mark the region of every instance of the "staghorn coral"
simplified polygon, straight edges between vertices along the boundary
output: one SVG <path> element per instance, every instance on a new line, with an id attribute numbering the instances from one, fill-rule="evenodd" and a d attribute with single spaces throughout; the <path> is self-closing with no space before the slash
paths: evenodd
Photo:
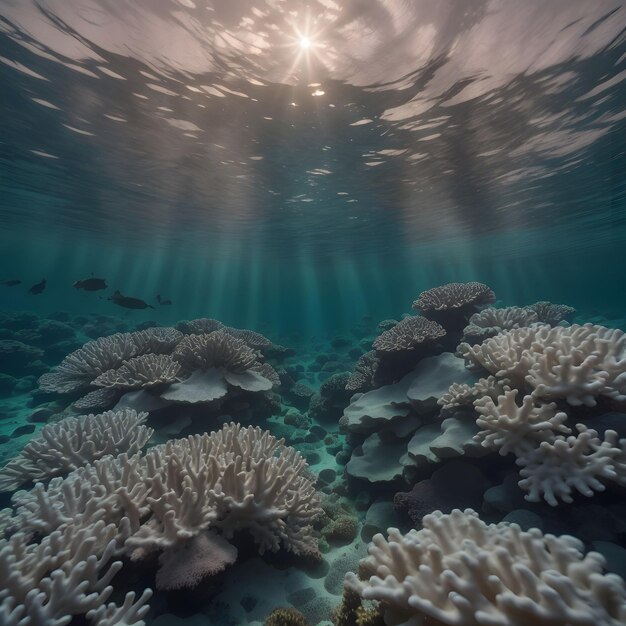
<path id="1" fill-rule="evenodd" d="M 485 378 L 481 378 L 473 385 L 453 383 L 445 393 L 439 398 L 438 403 L 441 408 L 441 415 L 444 417 L 452 413 L 457 409 L 465 407 L 473 407 L 476 400 L 478 400 L 487 396 L 493 399 L 495 399 L 506 391 L 510 390 L 510 382 L 506 379 L 498 379 L 492 375 Z"/>
<path id="2" fill-rule="evenodd" d="M 555 326 L 563 321 L 571 321 L 571 318 L 577 313 L 575 308 L 565 305 L 554 304 L 547 301 L 540 301 L 526 308 L 533 310 L 537 314 L 539 322 Z"/>
<path id="3" fill-rule="evenodd" d="M 543 441 L 536 447 L 519 454 L 516 462 L 521 468 L 519 485 L 523 490 L 528 492 L 525 497 L 527 501 L 538 502 L 543 498 L 550 506 L 556 506 L 559 500 L 572 503 L 574 491 L 589 497 L 599 491 L 604 491 L 605 486 L 602 480 L 626 485 L 626 439 L 618 439 L 617 432 L 610 430 L 605 431 L 603 440 L 599 437 L 598 433 L 582 424 L 576 424 L 577 435 L 564 436 L 560 435 L 548 440 Z"/>
<path id="4" fill-rule="evenodd" d="M 527 395 L 523 397 L 521 407 L 516 402 L 518 389 L 506 391 L 495 399 L 489 396 L 485 396 L 476 400 L 474 406 L 479 415 L 475 423 L 482 429 L 474 438 L 484 447 L 497 450 L 501 456 L 512 452 L 518 456 L 539 445 L 542 441 L 553 440 L 557 433 L 569 434 L 571 430 L 565 425 L 568 415 L 563 412 L 555 412 L 555 404 L 536 405 L 532 397 Z"/>
<path id="5" fill-rule="evenodd" d="M 425 620 L 457 626 L 553 626 L 557 624 L 576 624 L 582 626 L 617 626 L 626 620 L 626 589 L 620 576 L 602 573 L 606 561 L 599 553 L 591 552 L 584 555 L 582 542 L 570 536 L 543 535 L 538 528 L 523 532 L 518 525 L 505 523 L 486 525 L 473 510 L 461 511 L 457 509 L 446 515 L 438 511 L 424 517 L 422 530 L 412 530 L 404 535 L 394 528 L 388 529 L 389 539 L 375 535 L 369 548 L 369 556 L 362 561 L 359 569 L 362 580 L 352 573 L 347 574 L 345 584 L 347 589 L 359 594 L 362 599 L 379 601 L 387 624 L 418 624 Z"/>
<path id="6" fill-rule="evenodd" d="M 571 405 L 595 406 L 597 395 L 619 400 L 626 400 L 626 336 L 623 331 L 590 324 L 565 327 L 536 324 L 527 328 L 521 328 L 503 332 L 475 346 L 464 343 L 459 346 L 459 352 L 469 364 L 481 367 L 498 377 L 508 377 L 516 388 L 522 388 L 526 385 L 530 388 L 535 399 L 547 400 L 564 399 Z"/>
<path id="7" fill-rule="evenodd" d="M 144 424 L 148 414 L 126 409 L 119 411 L 108 411 L 101 414 L 67 418 L 55 423 L 47 424 L 38 436 L 28 442 L 19 455 L 0 470 L 0 491 L 11 491 L 28 481 L 45 479 L 66 474 L 79 467 L 92 462 L 106 455 L 124 452 L 132 454 L 142 449 L 154 431 Z"/>
<path id="8" fill-rule="evenodd" d="M 316 553 L 316 541 L 312 532 L 311 522 L 320 514 L 319 500 L 312 481 L 306 474 L 307 463 L 295 449 L 284 446 L 284 440 L 279 440 L 258 428 L 243 428 L 232 422 L 216 432 L 174 441 L 149 450 L 145 457 L 146 468 L 151 482 L 150 499 L 152 515 L 126 543 L 135 558 L 139 558 L 153 550 L 167 548 L 182 539 L 188 539 L 208 528 L 219 529 L 225 538 L 231 538 L 237 530 L 247 529 L 259 547 L 260 552 L 278 550 L 281 544 L 288 550 L 297 554 Z"/>
<path id="9" fill-rule="evenodd" d="M 94 385 L 107 388 L 128 389 L 138 389 L 170 384 L 177 381 L 182 366 L 170 356 L 165 354 L 154 354 L 150 353 L 134 357 L 126 361 L 117 369 L 107 371 L 100 375 L 93 381 Z"/>
<path id="10" fill-rule="evenodd" d="M 147 589 L 137 600 L 132 592 L 126 595 L 123 605 L 105 604 L 113 590 L 109 583 L 122 566 L 120 561 L 110 561 L 120 548 L 115 543 L 116 525 L 99 522 L 89 528 L 78 529 L 70 525 L 42 537 L 40 542 L 31 542 L 21 533 L 16 533 L 9 539 L 0 539 L 0 622 L 4 626 L 62 626 L 69 623 L 74 615 L 86 615 L 93 626 L 104 626 L 123 623 L 129 626 L 143 626 L 151 591 Z"/>
<path id="11" fill-rule="evenodd" d="M 413 351 L 419 348 L 424 344 L 437 340 L 445 335 L 445 330 L 438 324 L 423 317 L 416 316 L 412 316 L 404 319 L 395 326 L 379 335 L 374 342 L 373 346 L 376 351 L 383 354 Z"/>
<path id="12" fill-rule="evenodd" d="M 510 330 L 515 328 L 524 327 L 540 321 L 536 312 L 530 308 L 510 307 L 505 308 L 487 308 L 470 316 L 468 325 L 464 328 L 462 341 L 469 343 L 480 343 L 487 338 L 494 336 L 504 330 Z"/>
<path id="13" fill-rule="evenodd" d="M 317 555 L 317 543 L 312 524 L 321 513 L 319 497 L 305 460 L 297 451 L 259 428 L 243 428 L 232 422 L 216 432 L 168 442 L 143 454 L 109 456 L 76 470 L 64 478 L 53 478 L 47 486 L 39 482 L 31 492 L 18 492 L 13 496 L 14 516 L 2 515 L 5 533 L 11 535 L 18 530 L 26 537 L 49 534 L 69 528 L 88 531 L 99 524 L 113 525 L 113 537 L 123 551 L 135 560 L 155 551 L 161 551 L 157 583 L 160 588 L 176 588 L 194 585 L 204 576 L 216 573 L 235 560 L 237 551 L 228 541 L 241 529 L 249 532 L 261 552 L 285 549 L 298 555 Z"/>

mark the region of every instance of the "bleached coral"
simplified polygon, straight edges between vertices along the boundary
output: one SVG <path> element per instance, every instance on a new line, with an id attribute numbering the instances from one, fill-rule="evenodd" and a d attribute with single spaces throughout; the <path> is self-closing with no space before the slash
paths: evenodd
<path id="1" fill-rule="evenodd" d="M 249 530 L 261 552 L 278 550 L 281 544 L 288 550 L 298 554 L 316 551 L 316 544 L 311 525 L 319 513 L 319 499 L 313 482 L 306 472 L 307 463 L 295 449 L 285 446 L 283 441 L 258 428 L 244 428 L 232 423 L 215 432 L 173 441 L 151 449 L 145 456 L 145 470 L 151 485 L 149 499 L 152 515 L 126 543 L 136 559 L 153 550 L 167 548 L 182 540 L 186 540 L 209 528 L 218 528 L 227 539 L 240 529 Z"/>
<path id="2" fill-rule="evenodd" d="M 565 425 L 568 415 L 563 412 L 556 412 L 554 404 L 537 405 L 531 396 L 524 396 L 520 407 L 516 401 L 519 391 L 515 389 L 506 391 L 495 400 L 491 397 L 485 396 L 475 401 L 474 406 L 479 415 L 475 423 L 482 429 L 474 438 L 484 447 L 497 450 L 502 456 L 512 452 L 518 456 L 533 449 L 543 441 L 552 441 L 557 433 L 571 433 L 570 429 Z"/>
<path id="3" fill-rule="evenodd" d="M 508 377 L 518 389 L 527 384 L 536 399 L 563 399 L 572 405 L 595 406 L 597 395 L 619 400 L 626 400 L 626 336 L 623 331 L 590 324 L 565 327 L 536 324 L 531 327 L 502 332 L 478 345 L 460 344 L 459 351 L 469 364 L 481 367 L 498 377 Z"/>
<path id="4" fill-rule="evenodd" d="M 182 366 L 170 356 L 165 354 L 144 354 L 127 360 L 117 369 L 109 370 L 100 375 L 92 383 L 100 387 L 124 389 L 138 389 L 170 384 L 177 381 Z"/>
<path id="5" fill-rule="evenodd" d="M 71 525 L 42 537 L 40 542 L 29 541 L 22 533 L 15 533 L 8 539 L 0 539 L 0 622 L 5 626 L 66 626 L 75 615 L 88 615 L 93 626 L 123 622 L 101 621 L 107 615 L 126 615 L 124 623 L 128 626 L 144 626 L 143 618 L 147 611 L 146 603 L 152 593 L 147 589 L 136 602 L 133 592 L 128 594 L 122 607 L 112 604 L 102 609 L 113 590 L 110 582 L 122 566 L 121 561 L 110 561 L 119 550 L 114 538 L 116 534 L 115 525 L 100 522 L 87 529 L 78 529 Z"/>
<path id="6" fill-rule="evenodd" d="M 69 527 L 88 529 L 101 522 L 114 525 L 117 529 L 116 540 L 132 558 L 141 558 L 153 551 L 164 551 L 163 566 L 170 569 L 178 566 L 174 552 L 185 549 L 193 539 L 204 550 L 205 558 L 195 564 L 209 568 L 217 563 L 207 556 L 211 546 L 198 537 L 208 532 L 219 533 L 220 539 L 209 542 L 219 553 L 224 566 L 228 563 L 228 550 L 223 543 L 240 530 L 248 530 L 261 551 L 277 551 L 281 546 L 296 554 L 316 554 L 318 544 L 311 524 L 321 511 L 313 477 L 308 473 L 306 460 L 294 449 L 259 428 L 245 428 L 231 423 L 216 432 L 171 441 L 151 449 L 145 454 L 108 456 L 88 466 L 79 468 L 66 477 L 52 479 L 48 485 L 37 484 L 31 492 L 19 492 L 12 497 L 16 515 L 7 521 L 10 533 L 19 527 L 27 534 L 47 534 Z"/>
<path id="7" fill-rule="evenodd" d="M 110 369 L 116 369 L 126 360 L 136 355 L 138 351 L 138 347 L 133 338 L 132 333 L 117 333 L 110 336 L 100 338 L 88 342 L 80 348 L 66 356 L 54 372 L 42 375 L 39 380 L 40 388 L 45 391 L 63 393 L 69 393 L 89 386 L 96 377 Z"/>
<path id="8" fill-rule="evenodd" d="M 623 579 L 616 575 L 603 573 L 605 559 L 595 551 L 584 554 L 582 542 L 570 536 L 543 535 L 539 529 L 523 531 L 515 524 L 502 523 L 486 525 L 473 510 L 457 510 L 447 515 L 437 511 L 423 518 L 423 528 L 403 534 L 395 528 L 388 529 L 389 539 L 380 534 L 375 535 L 369 547 L 369 556 L 360 562 L 361 581 L 353 572 L 346 575 L 346 587 L 360 594 L 363 599 L 379 601 L 387 624 L 419 625 L 427 619 L 454 626 L 541 626 L 569 625 L 586 626 L 618 626 L 626 622 L 626 590 Z"/>
<path id="9" fill-rule="evenodd" d="M 476 400 L 486 397 L 494 399 L 505 392 L 511 389 L 508 379 L 498 379 L 492 375 L 486 378 L 481 378 L 473 385 L 453 383 L 445 393 L 439 398 L 438 403 L 442 410 L 442 415 L 446 415 L 455 409 L 466 407 L 472 408 Z"/>
<path id="10" fill-rule="evenodd" d="M 536 312 L 528 308 L 514 307 L 507 307 L 505 308 L 486 308 L 470 317 L 468 325 L 464 328 L 462 341 L 470 343 L 480 343 L 487 338 L 494 336 L 504 330 L 510 330 L 515 328 L 524 327 L 539 322 L 539 318 Z"/>
<path id="11" fill-rule="evenodd" d="M 173 354 L 174 359 L 178 361 L 187 371 L 200 370 L 207 370 L 213 368 L 221 368 L 236 373 L 241 373 L 253 367 L 257 362 L 257 353 L 242 340 L 236 338 L 224 331 L 215 331 L 210 333 L 197 335 L 192 334 L 184 337 L 178 345 Z"/>
<path id="12" fill-rule="evenodd" d="M 557 436 L 550 440 L 543 441 L 536 447 L 518 455 L 517 463 L 521 468 L 519 485 L 523 490 L 528 492 L 525 497 L 528 501 L 538 502 L 543 498 L 549 505 L 556 506 L 559 500 L 566 502 L 573 502 L 572 494 L 578 492 L 589 497 L 596 492 L 605 490 L 604 481 L 626 484 L 626 465 L 622 462 L 626 455 L 626 439 L 619 439 L 615 431 L 607 430 L 602 440 L 595 430 L 589 429 L 584 424 L 577 424 L 578 435 Z"/>
<path id="13" fill-rule="evenodd" d="M 142 449 L 154 432 L 144 424 L 148 414 L 128 409 L 117 411 L 108 411 L 101 414 L 66 418 L 58 422 L 45 425 L 39 435 L 29 441 L 17 457 L 0 470 L 0 490 L 6 491 L 15 489 L 25 482 L 44 479 L 66 474 L 77 468 L 92 462 L 106 455 L 124 452 L 132 454 Z"/>
<path id="14" fill-rule="evenodd" d="M 131 333 L 132 339 L 136 346 L 138 355 L 151 353 L 156 354 L 170 354 L 183 337 L 183 333 L 174 328 L 166 327 L 153 327 Z"/>

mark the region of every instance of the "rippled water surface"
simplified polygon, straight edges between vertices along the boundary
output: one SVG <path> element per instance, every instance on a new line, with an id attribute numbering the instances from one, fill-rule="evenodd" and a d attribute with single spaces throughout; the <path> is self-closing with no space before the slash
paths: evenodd
<path id="1" fill-rule="evenodd" d="M 148 293 L 166 290 L 196 312 L 209 301 L 223 313 L 229 293 L 239 294 L 228 312 L 254 308 L 263 293 L 303 303 L 316 289 L 328 307 L 348 285 L 361 301 L 347 307 L 377 308 L 382 294 L 391 307 L 441 280 L 491 279 L 509 299 L 542 281 L 571 299 L 582 280 L 603 281 L 624 260 L 626 188 L 625 128 L 626 6 L 619 0 L 565 0 L 359 1 L 53 0 L 0 0 L 0 214 L 3 274 L 19 274 L 25 281 L 103 272 L 123 289 Z M 11 293 L 10 306 L 23 306 L 25 295 Z"/>

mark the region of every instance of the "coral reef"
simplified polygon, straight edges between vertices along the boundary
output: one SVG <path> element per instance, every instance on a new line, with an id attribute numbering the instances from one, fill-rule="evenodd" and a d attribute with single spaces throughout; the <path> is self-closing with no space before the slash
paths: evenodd
<path id="1" fill-rule="evenodd" d="M 17 457 L 0 470 L 0 491 L 12 491 L 24 483 L 64 475 L 82 466 L 108 455 L 116 455 L 123 452 L 134 454 L 143 448 L 154 431 L 145 425 L 147 414 L 127 409 L 118 411 L 108 411 L 100 414 L 66 418 L 54 423 L 46 424 L 37 437 L 30 440 Z"/>
<path id="2" fill-rule="evenodd" d="M 386 623 L 419 623 L 418 619 L 434 619 L 437 623 L 463 626 L 488 625 L 492 626 L 574 624 L 617 626 L 626 620 L 626 589 L 620 576 L 602 573 L 606 560 L 596 552 L 584 554 L 582 542 L 570 536 L 543 535 L 538 529 L 523 532 L 517 525 L 505 523 L 487 525 L 470 508 L 464 512 L 457 509 L 448 514 L 433 513 L 424 517 L 422 530 L 412 530 L 403 535 L 396 529 L 389 529 L 389 540 L 379 534 L 374 537 L 367 558 L 360 563 L 359 574 L 347 573 L 345 586 L 363 598 L 380 602 Z"/>

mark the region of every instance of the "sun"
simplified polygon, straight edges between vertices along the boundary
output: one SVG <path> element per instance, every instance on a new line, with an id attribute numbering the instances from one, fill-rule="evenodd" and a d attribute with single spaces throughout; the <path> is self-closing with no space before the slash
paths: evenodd
<path id="1" fill-rule="evenodd" d="M 311 39 L 307 36 L 301 36 L 299 42 L 300 47 L 302 50 L 306 50 L 310 48 L 312 44 Z"/>

